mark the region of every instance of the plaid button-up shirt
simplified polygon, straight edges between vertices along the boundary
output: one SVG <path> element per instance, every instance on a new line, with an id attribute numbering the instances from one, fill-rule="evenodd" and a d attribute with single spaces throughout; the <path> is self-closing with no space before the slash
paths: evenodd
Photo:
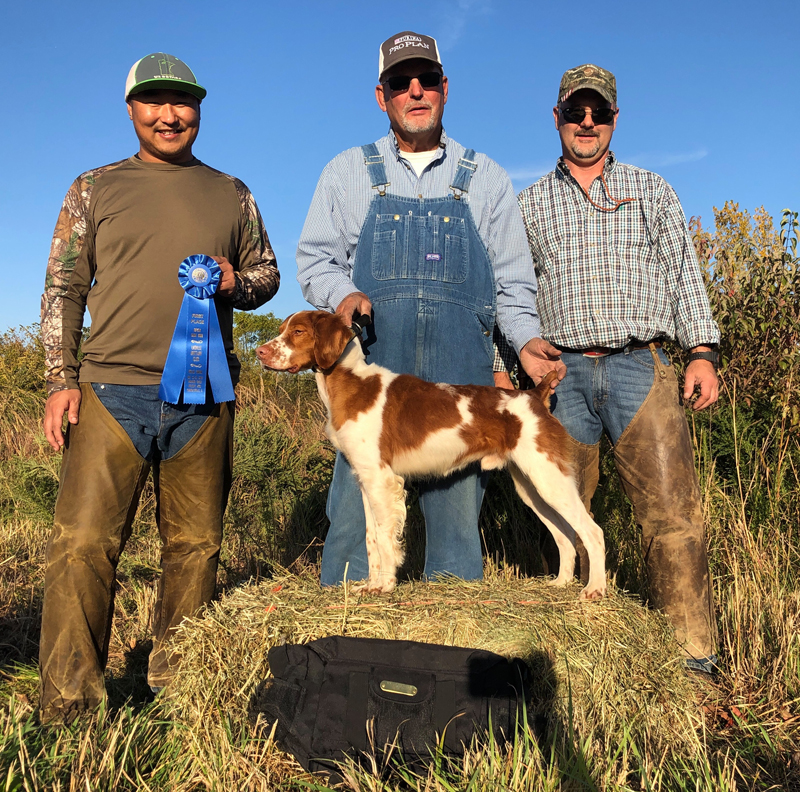
<path id="1" fill-rule="evenodd" d="M 635 198 L 610 212 L 600 211 L 591 204 L 561 157 L 555 169 L 518 195 L 538 281 L 537 307 L 541 322 L 541 337 L 559 346 L 580 349 L 597 346 L 622 347 L 634 339 L 645 341 L 658 337 L 675 338 L 684 348 L 719 343 L 719 330 L 712 317 L 702 277 L 680 203 L 673 189 L 657 174 L 618 162 L 610 152 L 603 169 L 610 196 L 599 178 L 592 183 L 589 194 L 595 204 L 613 209 L 612 199 Z"/>

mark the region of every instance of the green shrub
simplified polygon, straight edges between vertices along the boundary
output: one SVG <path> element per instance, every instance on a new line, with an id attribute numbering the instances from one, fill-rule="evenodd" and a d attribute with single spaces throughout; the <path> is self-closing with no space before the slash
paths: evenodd
<path id="1" fill-rule="evenodd" d="M 750 418 L 767 426 L 786 412 L 793 428 L 800 430 L 800 290 L 800 269 L 796 250 L 798 235 L 798 213 L 784 209 L 779 231 L 775 230 L 772 219 L 762 207 L 752 216 L 733 202 L 726 202 L 722 209 L 715 209 L 715 228 L 713 232 L 704 231 L 699 218 L 693 218 L 690 224 L 696 249 L 704 275 L 714 317 L 720 326 L 721 336 L 722 377 L 727 402 L 741 402 L 752 410 Z"/>

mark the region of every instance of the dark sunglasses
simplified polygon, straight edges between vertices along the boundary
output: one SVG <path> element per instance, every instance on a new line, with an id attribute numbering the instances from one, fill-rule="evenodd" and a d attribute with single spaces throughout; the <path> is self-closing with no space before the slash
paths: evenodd
<path id="1" fill-rule="evenodd" d="M 441 84 L 442 76 L 440 73 L 432 71 L 420 74 L 415 77 L 411 77 L 406 75 L 399 75 L 391 77 L 384 81 L 383 85 L 387 85 L 392 92 L 405 92 L 409 89 L 412 79 L 417 79 L 423 89 L 431 89 L 437 87 Z"/>
<path id="2" fill-rule="evenodd" d="M 617 111 L 613 108 L 602 108 L 591 110 L 581 107 L 563 107 L 561 111 L 562 116 L 568 123 L 581 124 L 584 120 L 586 113 L 590 113 L 594 124 L 604 125 L 612 123 Z"/>

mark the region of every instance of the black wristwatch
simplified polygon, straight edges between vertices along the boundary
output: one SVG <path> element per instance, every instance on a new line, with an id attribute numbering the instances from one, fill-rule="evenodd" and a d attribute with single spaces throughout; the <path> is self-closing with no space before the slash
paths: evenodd
<path id="1" fill-rule="evenodd" d="M 719 352 L 715 348 L 710 350 L 691 353 L 687 359 L 687 364 L 695 360 L 705 360 L 711 362 L 715 370 L 718 370 L 719 366 Z"/>

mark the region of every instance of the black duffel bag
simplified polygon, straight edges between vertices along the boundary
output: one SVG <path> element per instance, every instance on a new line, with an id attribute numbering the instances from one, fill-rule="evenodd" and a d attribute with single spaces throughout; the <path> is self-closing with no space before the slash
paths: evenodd
<path id="1" fill-rule="evenodd" d="M 414 642 L 330 636 L 302 645 L 286 645 L 273 648 L 267 653 L 272 677 L 261 682 L 252 696 L 248 713 L 252 723 L 261 715 L 270 727 L 276 722 L 275 739 L 280 747 L 293 754 L 306 770 L 335 772 L 334 762 L 350 757 L 357 760 L 362 752 L 381 754 L 395 744 L 406 763 L 428 762 L 439 745 L 445 754 L 460 756 L 475 734 L 492 734 L 499 743 L 512 739 L 517 728 L 524 723 L 529 686 L 529 668 L 521 659 L 510 660 L 487 651 Z"/>

